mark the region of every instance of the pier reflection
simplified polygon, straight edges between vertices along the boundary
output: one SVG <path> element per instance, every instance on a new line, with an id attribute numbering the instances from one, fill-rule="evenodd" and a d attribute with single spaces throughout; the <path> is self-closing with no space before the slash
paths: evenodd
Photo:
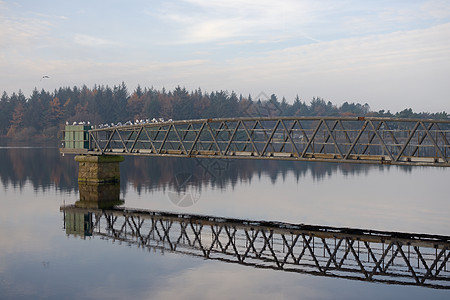
<path id="1" fill-rule="evenodd" d="M 443 236 L 330 227 L 224 218 L 214 216 L 192 215 L 124 208 L 95 209 L 72 206 L 65 206 L 60 208 L 64 216 L 64 224 L 67 235 L 107 239 L 150 250 L 166 251 L 229 263 L 235 263 L 258 268 L 263 268 L 328 277 L 332 277 L 389 284 L 412 285 L 440 289 L 450 289 L 450 272 L 449 268 L 450 246 L 450 237 Z"/>
<path id="2" fill-rule="evenodd" d="M 110 208 L 124 203 L 124 201 L 120 200 L 120 183 L 105 183 L 99 184 L 81 183 L 81 181 L 78 185 L 79 189 L 80 200 L 75 203 L 75 206 L 81 208 Z"/>

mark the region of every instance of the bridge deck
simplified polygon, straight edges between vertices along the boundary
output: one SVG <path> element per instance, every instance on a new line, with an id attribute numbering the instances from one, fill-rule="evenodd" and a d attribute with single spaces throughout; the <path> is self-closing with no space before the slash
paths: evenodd
<path id="1" fill-rule="evenodd" d="M 66 130 L 63 146 L 60 150 L 63 154 L 119 155 L 236 158 L 259 159 L 276 159 L 365 163 L 376 163 L 406 165 L 450 166 L 450 120 L 399 119 L 389 118 L 350 118 L 284 117 L 282 118 L 241 118 L 192 120 L 120 126 L 99 129 L 95 128 L 87 131 L 82 141 L 71 140 Z M 84 146 L 76 148 L 77 142 Z"/>

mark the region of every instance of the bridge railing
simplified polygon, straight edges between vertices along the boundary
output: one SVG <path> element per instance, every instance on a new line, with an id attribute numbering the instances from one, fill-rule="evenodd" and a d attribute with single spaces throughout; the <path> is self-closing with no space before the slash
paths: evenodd
<path id="1" fill-rule="evenodd" d="M 100 154 L 190 156 L 205 157 L 310 160 L 352 162 L 450 166 L 450 120 L 374 118 L 352 118 L 284 117 L 282 118 L 237 118 L 192 120 L 133 125 L 89 130 L 89 152 Z"/>

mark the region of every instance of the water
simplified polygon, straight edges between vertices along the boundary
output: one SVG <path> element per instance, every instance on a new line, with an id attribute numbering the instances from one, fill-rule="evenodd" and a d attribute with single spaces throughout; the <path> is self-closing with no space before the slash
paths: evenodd
<path id="1" fill-rule="evenodd" d="M 76 163 L 71 156 L 61 157 L 55 147 L 0 147 L 0 204 L 0 299 L 104 299 L 132 298 L 137 299 L 284 299 L 375 299 L 386 298 L 409 299 L 444 299 L 450 296 L 449 290 L 413 286 L 391 285 L 260 268 L 250 265 L 207 259 L 172 251 L 150 248 L 99 236 L 81 236 L 67 233 L 60 206 L 74 203 L 79 199 Z M 449 169 L 438 168 L 385 166 L 238 160 L 210 160 L 127 157 L 121 165 L 120 198 L 125 201 L 123 207 L 158 211 L 252 220 L 276 221 L 289 223 L 443 235 L 450 236 Z"/>

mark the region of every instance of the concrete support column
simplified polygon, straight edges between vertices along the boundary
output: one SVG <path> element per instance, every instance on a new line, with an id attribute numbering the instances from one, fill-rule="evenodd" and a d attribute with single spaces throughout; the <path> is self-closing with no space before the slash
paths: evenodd
<path id="1" fill-rule="evenodd" d="M 120 182 L 120 172 L 119 163 L 124 160 L 124 156 L 99 156 L 79 155 L 74 157 L 79 164 L 78 183 L 90 183 L 95 184 Z"/>
<path id="2" fill-rule="evenodd" d="M 79 188 L 80 200 L 75 203 L 75 207 L 86 208 L 110 208 L 124 203 L 120 199 L 120 171 L 119 164 L 124 160 L 124 156 L 86 156 L 80 155 L 75 157 L 75 159 L 79 164 L 78 182 Z"/>

